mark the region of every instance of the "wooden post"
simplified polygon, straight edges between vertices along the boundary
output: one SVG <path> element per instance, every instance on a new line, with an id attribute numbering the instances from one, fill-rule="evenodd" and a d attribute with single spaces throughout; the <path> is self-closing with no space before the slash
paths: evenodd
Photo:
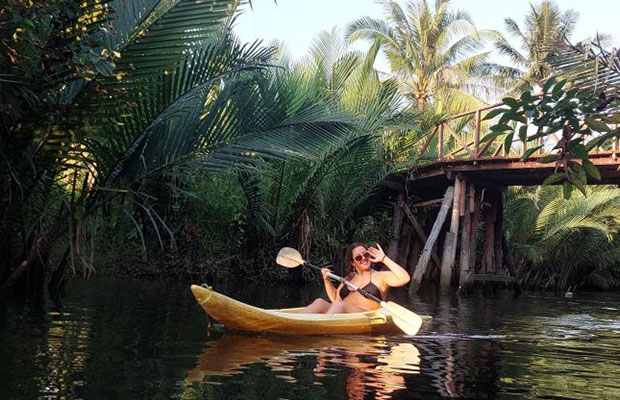
<path id="1" fill-rule="evenodd" d="M 485 273 L 491 274 L 495 272 L 495 225 L 497 213 L 497 192 L 491 189 L 487 189 L 485 199 L 488 199 L 489 206 L 484 209 L 485 228 L 484 233 L 484 239 L 483 264 Z"/>
<path id="2" fill-rule="evenodd" d="M 444 155 L 444 142 L 443 144 L 444 138 L 444 124 L 443 122 L 440 126 L 439 130 L 438 145 L 438 155 L 440 160 L 442 160 Z"/>
<path id="3" fill-rule="evenodd" d="M 496 216 L 495 221 L 494 232 L 495 266 L 495 271 L 497 272 L 503 269 L 503 248 L 502 244 L 503 230 L 503 197 L 502 192 L 498 192 L 498 196 L 496 202 Z"/>
<path id="4" fill-rule="evenodd" d="M 539 137 L 537 141 L 537 145 L 540 146 L 540 147 L 537 152 L 538 155 L 544 154 L 543 139 L 542 137 Z"/>
<path id="5" fill-rule="evenodd" d="M 461 187 L 459 198 L 460 199 L 459 206 L 459 216 L 462 217 L 465 215 L 466 204 L 467 192 L 467 184 L 465 180 L 461 178 L 460 177 L 461 181 L 460 189 Z"/>
<path id="6" fill-rule="evenodd" d="M 452 269 L 455 259 L 459 225 L 461 200 L 460 199 L 462 191 L 461 189 L 462 181 L 459 177 L 455 177 L 454 196 L 450 228 L 445 237 L 440 279 L 440 286 L 443 290 L 450 286 L 452 274 Z"/>
<path id="7" fill-rule="evenodd" d="M 470 252 L 471 248 L 470 241 L 470 235 L 475 234 L 472 230 L 472 218 L 475 186 L 471 183 L 468 185 L 464 182 L 463 186 L 469 186 L 469 193 L 467 197 L 468 203 L 466 207 L 461 234 L 461 243 L 459 261 L 459 287 L 462 287 L 465 283 L 471 270 L 470 259 Z"/>
<path id="8" fill-rule="evenodd" d="M 404 192 L 400 192 L 398 196 L 396 202 L 394 213 L 394 217 L 391 237 L 390 241 L 388 245 L 387 254 L 391 259 L 395 260 L 398 254 L 398 245 L 400 241 L 402 226 L 404 218 L 402 204 L 405 203 L 405 196 Z"/>
<path id="9" fill-rule="evenodd" d="M 522 156 L 524 156 L 526 154 L 527 150 L 527 133 L 526 131 L 525 140 L 522 140 L 522 146 L 523 144 L 522 152 Z M 527 126 L 529 122 L 528 121 L 526 118 L 526 123 L 525 125 Z"/>
<path id="10" fill-rule="evenodd" d="M 398 263 L 402 265 L 406 265 L 412 245 L 412 238 L 413 238 L 411 225 L 404 220 L 402 224 L 400 240 L 398 247 L 397 256 L 395 259 Z"/>
<path id="11" fill-rule="evenodd" d="M 475 273 L 476 252 L 477 238 L 478 227 L 480 215 L 482 196 L 482 190 L 472 190 L 473 194 L 473 212 L 471 218 L 471 222 L 470 241 L 469 245 L 470 247 L 469 254 L 470 258 L 469 260 L 470 272 Z M 473 185 L 472 183 L 472 188 L 475 189 Z"/>
<path id="12" fill-rule="evenodd" d="M 432 249 L 438 236 L 442 226 L 446 218 L 449 209 L 452 204 L 454 195 L 454 186 L 449 186 L 445 192 L 441 207 L 427 241 L 423 249 L 413 275 L 409 289 L 409 294 L 415 294 L 419 288 L 421 280 L 424 274 L 430 258 Z"/>
<path id="13" fill-rule="evenodd" d="M 450 285 L 452 276 L 452 267 L 454 263 L 454 258 L 456 251 L 457 237 L 457 233 L 449 231 L 445 233 L 444 248 L 442 259 L 441 271 L 440 280 L 440 286 L 442 290 L 448 289 Z"/>
<path id="14" fill-rule="evenodd" d="M 476 110 L 475 116 L 476 122 L 475 120 L 475 125 L 474 146 L 474 153 L 476 158 L 480 157 L 479 150 L 480 133 L 481 127 L 481 112 L 480 110 Z"/>

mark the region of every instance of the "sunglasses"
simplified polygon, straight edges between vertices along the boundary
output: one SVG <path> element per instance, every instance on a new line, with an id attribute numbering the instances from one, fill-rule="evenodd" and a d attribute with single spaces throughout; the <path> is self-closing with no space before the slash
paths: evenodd
<path id="1" fill-rule="evenodd" d="M 353 259 L 358 262 L 359 262 L 364 259 L 369 259 L 371 256 L 369 252 L 367 251 L 361 254 L 356 255 Z"/>

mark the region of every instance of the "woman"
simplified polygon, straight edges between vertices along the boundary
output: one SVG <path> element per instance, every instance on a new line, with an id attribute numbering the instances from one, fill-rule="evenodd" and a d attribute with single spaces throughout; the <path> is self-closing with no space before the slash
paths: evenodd
<path id="1" fill-rule="evenodd" d="M 394 261 L 387 257 L 379 244 L 375 247 L 368 247 L 360 243 L 355 243 L 348 247 L 345 262 L 347 272 L 345 279 L 379 298 L 383 299 L 389 287 L 398 287 L 403 286 L 409 282 L 410 278 L 406 270 Z M 303 312 L 310 313 L 351 313 L 371 310 L 381 308 L 378 303 L 365 297 L 356 291 L 352 292 L 346 284 L 340 284 L 336 289 L 328 276 L 329 269 L 323 267 L 322 272 L 325 286 L 330 302 L 320 298 L 304 308 Z M 389 269 L 385 271 L 373 271 L 371 263 L 382 263 Z"/>

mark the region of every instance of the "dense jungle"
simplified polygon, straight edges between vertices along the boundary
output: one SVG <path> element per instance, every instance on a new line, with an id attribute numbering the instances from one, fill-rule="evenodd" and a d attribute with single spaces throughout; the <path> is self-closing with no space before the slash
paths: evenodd
<path id="1" fill-rule="evenodd" d="M 298 248 L 308 259 L 338 264 L 347 243 L 358 240 L 389 244 L 397 191 L 389 182 L 394 173 L 438 158 L 433 144 L 422 156 L 418 154 L 433 125 L 446 117 L 506 99 L 505 103 L 546 86 L 568 99 L 596 99 L 590 109 L 591 127 L 602 134 L 597 143 L 610 149 L 618 135 L 617 98 L 600 99 L 594 91 L 563 90 L 561 63 L 549 61 L 552 46 L 566 46 L 579 17 L 548 0 L 533 4 L 521 22 L 507 17 L 504 24 L 511 37 L 475 27 L 466 11 L 453 9 L 449 1 L 396 3 L 386 0 L 384 19 L 363 18 L 317 36 L 303 59 L 291 60 L 284 44 L 244 43 L 233 33 L 240 1 L 107 0 L 49 1 L 4 0 L 0 15 L 0 291 L 25 296 L 34 305 L 42 303 L 46 292 L 58 293 L 69 279 L 112 276 L 203 281 L 247 279 L 274 282 L 292 279 L 310 284 L 318 279 L 311 273 L 291 273 L 274 265 L 274 256 L 283 245 Z M 508 255 L 513 261 L 515 277 L 522 286 L 536 290 L 613 289 L 620 287 L 620 252 L 619 241 L 620 188 L 591 185 L 597 171 L 580 167 L 553 180 L 562 186 L 512 187 L 503 191 Z M 388 58 L 391 72 L 379 72 L 373 67 L 380 52 Z M 581 159 L 583 144 L 577 138 L 568 152 Z M 511 62 L 499 64 L 490 53 L 500 53 Z M 604 55 L 605 36 L 599 35 L 595 43 Z M 468 135 L 472 128 L 466 121 L 459 132 Z M 367 51 L 360 51 L 351 44 L 367 43 Z M 408 193 L 408 202 L 415 202 L 416 193 Z M 593 111 L 609 110 L 603 117 Z"/>

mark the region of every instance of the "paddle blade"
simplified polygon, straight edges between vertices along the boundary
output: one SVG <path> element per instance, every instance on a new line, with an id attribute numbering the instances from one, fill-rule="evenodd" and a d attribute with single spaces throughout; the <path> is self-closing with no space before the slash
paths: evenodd
<path id="1" fill-rule="evenodd" d="M 289 268 L 294 268 L 304 263 L 304 261 L 300 253 L 295 249 L 288 247 L 283 247 L 279 252 L 276 259 L 276 263 L 282 266 Z"/>
<path id="2" fill-rule="evenodd" d="M 422 318 L 415 313 L 403 307 L 396 303 L 392 302 L 382 302 L 381 305 L 388 310 L 392 316 L 394 322 L 402 331 L 408 335 L 416 335 L 420 328 L 422 323 Z"/>

